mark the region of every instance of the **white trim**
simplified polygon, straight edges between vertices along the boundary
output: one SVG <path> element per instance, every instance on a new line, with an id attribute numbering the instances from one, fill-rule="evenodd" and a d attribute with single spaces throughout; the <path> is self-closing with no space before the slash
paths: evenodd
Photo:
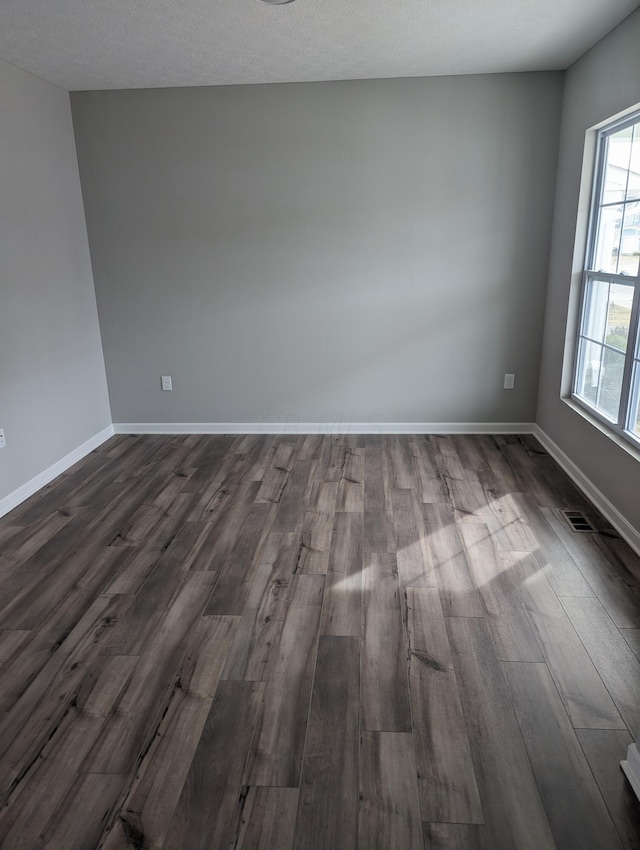
<path id="1" fill-rule="evenodd" d="M 621 766 L 637 797 L 640 799 L 640 754 L 635 743 L 628 746 L 627 760 L 621 761 Z"/>
<path id="2" fill-rule="evenodd" d="M 112 424 L 105 428 L 58 461 L 18 488 L 0 500 L 0 517 L 4 516 L 43 487 L 76 463 L 116 433 Z"/>
<path id="3" fill-rule="evenodd" d="M 428 423 L 412 422 L 408 423 L 396 422 L 385 423 L 367 422 L 291 422 L 209 423 L 114 423 L 115 434 L 484 434 L 529 434 L 534 432 L 534 423 Z"/>
<path id="4" fill-rule="evenodd" d="M 633 549 L 640 555 L 640 533 L 597 488 L 536 423 L 362 423 L 254 422 L 250 423 L 118 423 L 108 426 L 51 466 L 0 500 L 0 517 L 5 515 L 115 434 L 335 434 L 339 433 L 364 434 L 534 434 L 548 452 Z"/>
<path id="5" fill-rule="evenodd" d="M 612 525 L 638 555 L 640 555 L 640 533 L 590 480 L 569 457 L 539 426 L 535 425 L 533 432 L 542 445 L 573 481 L 576 485 Z"/>

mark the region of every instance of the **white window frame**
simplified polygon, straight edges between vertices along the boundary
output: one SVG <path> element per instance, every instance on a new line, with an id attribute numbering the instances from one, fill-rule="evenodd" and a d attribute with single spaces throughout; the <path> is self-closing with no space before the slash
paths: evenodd
<path id="1" fill-rule="evenodd" d="M 637 275 L 608 273 L 593 268 L 596 249 L 598 225 L 606 168 L 607 139 L 611 135 L 640 122 L 640 110 L 604 126 L 597 133 L 595 164 L 590 205 L 586 253 L 580 300 L 579 321 L 574 352 L 571 391 L 571 399 L 591 415 L 637 448 L 640 447 L 640 437 L 632 430 L 635 424 L 631 419 L 639 400 L 636 396 L 640 381 L 634 382 L 635 372 L 640 370 L 640 270 Z M 590 340 L 585 330 L 587 307 L 587 296 L 589 285 L 593 280 L 626 285 L 634 288 L 628 341 L 626 350 L 620 403 L 617 419 L 610 418 L 577 392 L 581 373 L 580 364 L 581 339 Z M 604 349 L 611 348 L 603 341 L 597 341 Z M 624 224 L 623 214 L 621 231 Z"/>

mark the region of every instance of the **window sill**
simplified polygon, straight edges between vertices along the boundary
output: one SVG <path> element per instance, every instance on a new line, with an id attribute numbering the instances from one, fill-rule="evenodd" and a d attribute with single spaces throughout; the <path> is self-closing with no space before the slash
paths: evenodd
<path id="1" fill-rule="evenodd" d="M 588 409 L 579 404 L 570 397 L 561 397 L 562 402 L 566 404 L 572 411 L 581 417 L 602 434 L 627 453 L 631 458 L 640 463 L 640 447 L 636 447 L 632 442 L 628 440 L 615 430 L 609 427 L 602 421 L 589 413 Z"/>

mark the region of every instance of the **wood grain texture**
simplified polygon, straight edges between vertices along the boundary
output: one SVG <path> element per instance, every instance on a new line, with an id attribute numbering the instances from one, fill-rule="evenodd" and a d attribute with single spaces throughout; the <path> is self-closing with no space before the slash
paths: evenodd
<path id="1" fill-rule="evenodd" d="M 509 693 L 495 651 L 487 623 L 480 619 L 450 619 L 446 621 L 456 675 L 460 683 L 462 702 L 480 794 L 485 825 L 483 840 L 495 848 L 555 848 L 555 844 L 512 706 Z"/>
<path id="2" fill-rule="evenodd" d="M 257 501 L 272 502 L 279 502 L 285 487 L 293 465 L 293 459 L 295 452 L 295 444 L 288 442 L 281 442 L 276 449 L 271 466 L 267 470 L 262 478 L 262 482 L 257 494 Z"/>
<path id="3" fill-rule="evenodd" d="M 481 842 L 483 831 L 482 827 L 464 824 L 434 823 L 424 822 L 423 827 L 423 833 L 425 850 L 480 850 L 483 846 Z"/>
<path id="4" fill-rule="evenodd" d="M 237 790 L 241 783 L 244 766 L 250 750 L 264 687 L 262 683 L 223 681 L 220 685 L 202 732 L 171 823 L 165 843 L 168 847 L 195 850 L 225 846 L 229 839 L 238 798 Z"/>
<path id="5" fill-rule="evenodd" d="M 99 740 L 88 754 L 82 770 L 99 773 L 129 773 L 135 764 L 138 754 L 148 744 L 173 689 L 179 686 L 181 669 L 186 655 L 190 631 L 203 612 L 203 589 L 210 592 L 213 573 L 192 573 L 166 614 L 162 626 L 141 652 L 134 675 L 128 680 L 118 704 L 118 712 L 110 715 L 105 720 Z"/>
<path id="6" fill-rule="evenodd" d="M 315 470 L 316 464 L 311 460 L 297 459 L 291 471 L 277 509 L 274 529 L 281 532 L 290 532 L 299 531 L 305 514 L 308 502 L 308 492 L 312 474 Z"/>
<path id="7" fill-rule="evenodd" d="M 415 473 L 413 461 L 413 452 L 409 440 L 396 435 L 390 435 L 385 438 L 385 443 L 388 449 L 390 481 L 391 487 L 395 489 L 407 489 L 414 490 L 416 485 Z"/>
<path id="8" fill-rule="evenodd" d="M 390 489 L 389 458 L 385 448 L 385 437 L 376 435 L 369 435 L 365 438 L 364 459 L 364 511 L 368 514 L 379 514 L 391 510 Z"/>
<path id="9" fill-rule="evenodd" d="M 428 436 L 421 436 L 411 439 L 414 470 L 417 481 L 417 489 L 420 499 L 423 503 L 448 503 L 448 490 L 435 462 L 434 452 Z"/>
<path id="10" fill-rule="evenodd" d="M 590 657 L 559 600 L 552 591 L 545 574 L 537 573 L 532 575 L 527 584 L 524 607 L 545 660 L 571 720 L 575 728 L 621 729 L 625 726 L 622 718 Z"/>
<path id="11" fill-rule="evenodd" d="M 621 629 L 620 631 L 623 636 L 630 647 L 634 652 L 637 658 L 640 659 L 640 629 Z"/>
<path id="12" fill-rule="evenodd" d="M 420 801 L 423 819 L 438 822 L 483 823 L 483 813 L 458 688 L 458 684 L 453 667 L 445 623 L 437 589 L 408 588 L 405 599 L 409 662 L 409 680 L 412 712 L 416 720 L 414 734 L 419 781 Z"/>
<path id="13" fill-rule="evenodd" d="M 217 561 L 211 561 L 209 569 L 216 567 L 219 574 L 219 578 L 207 605 L 206 614 L 241 614 L 251 591 L 255 575 L 275 517 L 274 509 L 269 504 L 255 504 L 248 513 L 232 549 L 226 557 Z"/>
<path id="14" fill-rule="evenodd" d="M 312 850 L 330 848 L 337 850 L 353 850 L 357 843 L 358 807 L 358 711 L 360 639 L 351 637 L 324 636 L 320 638 L 305 751 L 294 845 L 295 850 Z"/>
<path id="15" fill-rule="evenodd" d="M 635 741 L 640 738 L 640 662 L 598 600 L 594 598 L 574 598 L 566 597 L 561 600 L 563 605 L 613 699 Z M 616 660 L 614 665 L 609 661 L 613 656 Z"/>
<path id="16" fill-rule="evenodd" d="M 507 551 L 528 552 L 534 552 L 538 547 L 537 541 L 532 528 L 528 521 L 527 513 L 522 510 L 514 494 L 508 493 L 503 493 L 497 498 L 488 498 L 488 510 L 482 509 L 482 516 L 494 536 L 499 537 L 503 546 Z M 486 499 L 487 495 L 483 490 L 483 495 Z"/>
<path id="17" fill-rule="evenodd" d="M 295 824 L 299 793 L 299 788 L 271 787 L 259 787 L 251 786 L 243 790 L 235 816 L 236 820 L 229 845 L 236 850 L 291 850 L 293 844 Z"/>
<path id="18" fill-rule="evenodd" d="M 546 666 L 542 664 L 502 663 L 509 687 L 518 722 L 557 846 L 567 849 L 589 847 L 595 850 L 614 850 L 620 846 L 615 828 Z"/>
<path id="19" fill-rule="evenodd" d="M 300 783 L 300 776 L 313 679 L 324 586 L 324 576 L 300 575 L 295 578 L 287 611 L 278 640 L 277 653 L 270 669 L 253 748 L 248 784 L 298 787 Z"/>
<path id="20" fill-rule="evenodd" d="M 433 566 L 445 616 L 477 617 L 486 614 L 481 598 L 471 577 L 463 545 L 455 525 L 455 516 L 451 505 L 436 503 L 422 505 L 425 530 L 432 556 Z"/>
<path id="21" fill-rule="evenodd" d="M 49 822 L 65 804 L 71 805 L 74 799 L 73 790 L 80 775 L 80 767 L 85 754 L 99 733 L 100 724 L 93 718 L 85 718 L 76 710 L 72 710 L 62 719 L 53 738 L 41 748 L 38 759 L 25 769 L 25 776 L 15 783 L 10 796 L 0 815 L 0 846 L 25 850 L 36 847 Z"/>
<path id="22" fill-rule="evenodd" d="M 626 758 L 627 748 L 633 741 L 630 734 L 626 731 L 592 730 L 577 730 L 576 733 L 595 779 L 598 785 L 619 835 L 623 847 L 636 850 L 640 847 L 640 802 L 633 791 L 620 767 L 620 761 Z"/>
<path id="23" fill-rule="evenodd" d="M 401 626 L 402 617 L 395 556 L 387 554 L 370 554 L 364 571 L 363 610 L 363 633 L 361 677 L 362 728 L 367 730 L 408 732 L 412 731 L 407 678 L 406 649 Z"/>
<path id="24" fill-rule="evenodd" d="M 545 575 L 554 591 L 559 596 L 592 596 L 594 592 L 569 553 L 551 527 L 537 502 L 530 493 L 515 493 L 514 498 L 521 510 L 527 517 L 528 522 L 534 534 L 536 547 L 532 551 L 544 568 Z"/>
<path id="25" fill-rule="evenodd" d="M 105 848 L 115 848 L 135 846 L 131 837 L 137 837 L 137 841 L 150 850 L 160 850 L 163 846 L 195 753 L 211 709 L 212 699 L 189 694 L 176 690 L 151 745 L 138 764 L 134 779 L 117 808 L 116 816 L 108 826 L 105 835 Z"/>
<path id="26" fill-rule="evenodd" d="M 326 583 L 321 629 L 322 635 L 351 636 L 359 636 L 362 632 L 361 616 L 363 571 L 363 518 L 361 513 L 336 512 L 329 566 Z"/>
<path id="27" fill-rule="evenodd" d="M 609 817 L 623 847 L 640 847 L 640 814 L 617 763 L 640 726 L 640 560 L 586 501 L 533 438 L 508 435 L 333 435 L 115 436 L 0 521 L 0 845 L 9 849 L 207 850 L 351 850 L 368 847 L 507 850 L 561 846 L 616 846 Z M 558 513 L 564 507 L 587 511 L 599 533 L 575 536 Z"/>
<path id="28" fill-rule="evenodd" d="M 234 640 L 228 656 L 224 672 L 224 679 L 266 680 L 268 667 L 274 654 L 281 628 L 289 586 L 281 584 L 274 576 L 274 567 L 272 563 L 261 564 L 255 572 L 253 585 L 240 618 Z"/>
<path id="29" fill-rule="evenodd" d="M 387 850 L 394 847 L 410 850 L 424 850 L 417 782 L 417 773 L 412 734 L 385 732 L 362 732 L 360 746 L 360 774 L 358 848 L 362 850 Z"/>
<path id="30" fill-rule="evenodd" d="M 399 579 L 401 587 L 413 586 L 428 587 L 436 587 L 436 581 L 431 562 L 430 551 L 426 544 L 426 533 L 420 505 L 413 490 L 404 490 L 392 489 L 393 521 L 396 545 L 396 555 Z"/>
<path id="31" fill-rule="evenodd" d="M 314 484 L 308 508 L 303 520 L 299 557 L 296 571 L 301 573 L 314 574 L 326 574 L 328 571 L 338 490 L 338 486 L 333 483 L 322 482 Z"/>
<path id="32" fill-rule="evenodd" d="M 364 448 L 346 448 L 338 489 L 336 510 L 347 512 L 364 512 Z"/>
<path id="33" fill-rule="evenodd" d="M 494 547 L 489 530 L 483 522 L 463 523 L 458 524 L 458 529 L 464 542 L 469 568 L 482 599 L 500 660 L 529 661 L 542 661 L 542 655 L 531 626 L 522 607 L 522 589 L 530 574 L 522 558 L 517 556 L 504 558 Z"/>
<path id="34" fill-rule="evenodd" d="M 94 689 L 102 668 L 97 637 L 104 633 L 109 623 L 116 619 L 127 599 L 100 596 L 96 599 L 56 651 L 57 628 L 52 634 L 35 633 L 33 642 L 24 653 L 18 652 L 14 660 L 2 672 L 2 681 L 6 688 L 6 700 L 10 705 L 0 718 L 0 793 L 9 795 L 21 790 L 25 773 L 59 730 L 62 722 L 84 697 L 86 693 Z M 107 683 L 116 697 L 128 680 L 125 668 L 121 679 Z M 95 737 L 86 736 L 85 742 L 90 746 Z"/>
<path id="35" fill-rule="evenodd" d="M 558 537 L 573 559 L 603 606 L 616 625 L 621 628 L 634 628 L 640 626 L 640 591 L 637 580 L 629 573 L 624 573 L 616 568 L 594 543 L 590 534 L 577 534 L 571 531 L 566 521 L 559 516 L 558 512 L 544 507 L 542 512 Z"/>
<path id="36" fill-rule="evenodd" d="M 84 850 L 84 848 L 97 846 L 104 822 L 108 818 L 126 780 L 125 776 L 97 774 L 81 774 L 72 787 L 67 800 L 54 815 L 42 833 L 42 846 L 54 850 Z"/>

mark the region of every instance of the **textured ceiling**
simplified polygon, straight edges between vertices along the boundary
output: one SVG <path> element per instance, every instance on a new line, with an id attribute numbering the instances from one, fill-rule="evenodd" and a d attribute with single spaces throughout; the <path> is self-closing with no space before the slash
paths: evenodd
<path id="1" fill-rule="evenodd" d="M 639 5 L 637 0 L 300 0 L 288 5 L 272 6 L 253 0 L 4 0 L 0 5 L 0 57 L 45 79 L 71 90 L 303 81 L 560 69 L 570 64 Z"/>

